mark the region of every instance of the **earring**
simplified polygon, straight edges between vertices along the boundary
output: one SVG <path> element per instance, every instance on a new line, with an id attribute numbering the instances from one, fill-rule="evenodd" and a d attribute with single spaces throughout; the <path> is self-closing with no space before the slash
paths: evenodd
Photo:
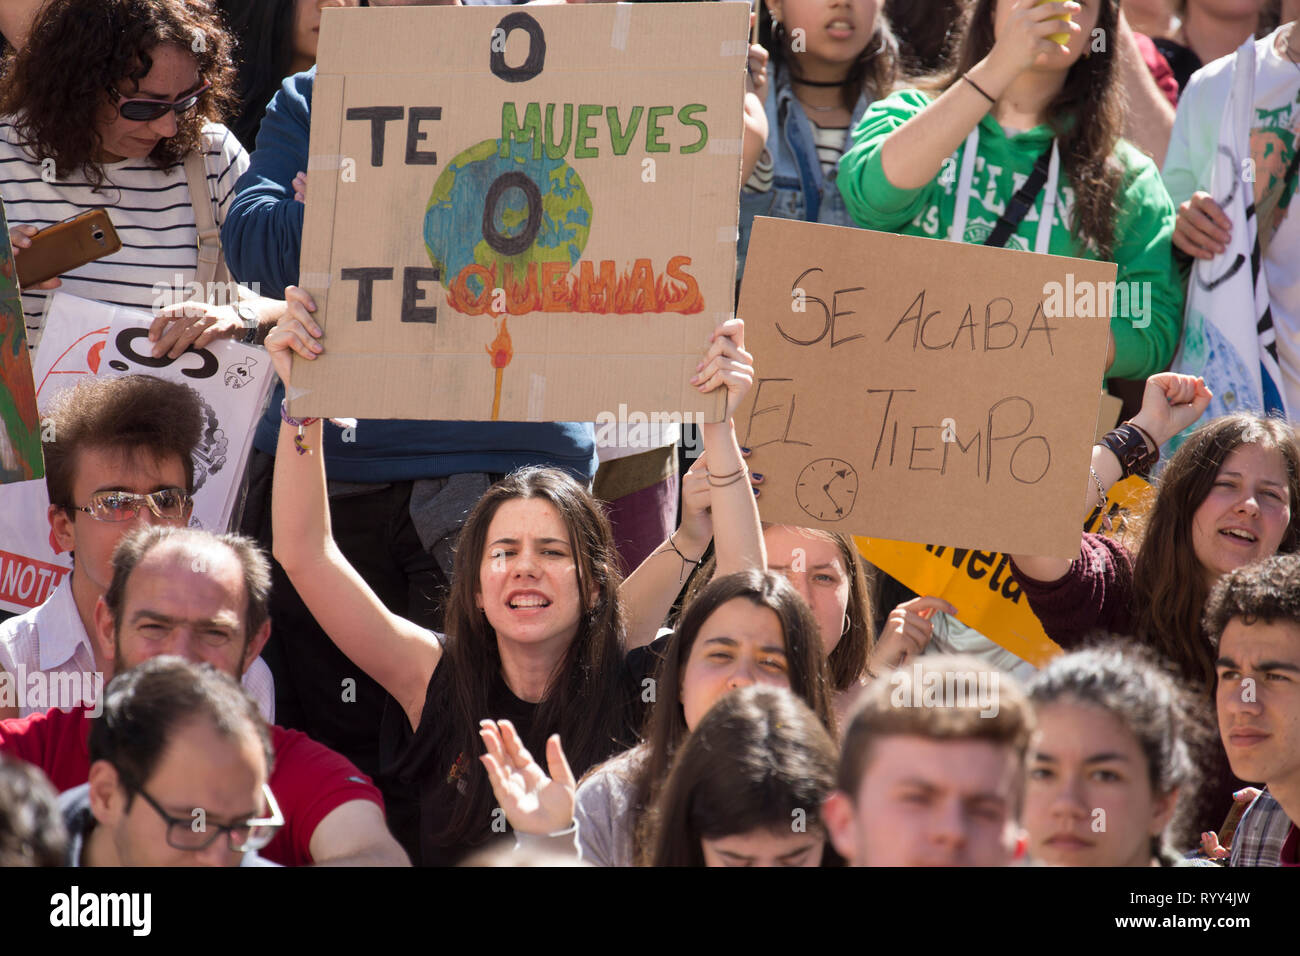
<path id="1" fill-rule="evenodd" d="M 844 616 L 844 622 L 841 634 L 842 637 L 847 633 L 851 625 L 851 620 L 846 609 Z"/>

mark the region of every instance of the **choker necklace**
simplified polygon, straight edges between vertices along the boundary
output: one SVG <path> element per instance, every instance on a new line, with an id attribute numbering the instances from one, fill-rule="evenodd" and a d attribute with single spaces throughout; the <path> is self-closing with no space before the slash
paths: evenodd
<path id="1" fill-rule="evenodd" d="M 843 86 L 845 81 L 812 81 L 794 78 L 792 76 L 791 81 L 793 84 L 823 88 L 833 88 Z"/>

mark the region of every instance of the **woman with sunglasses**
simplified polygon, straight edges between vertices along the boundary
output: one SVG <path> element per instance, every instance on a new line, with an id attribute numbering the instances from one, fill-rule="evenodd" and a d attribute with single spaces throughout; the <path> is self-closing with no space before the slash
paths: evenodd
<path id="1" fill-rule="evenodd" d="M 29 347 L 39 343 L 47 290 L 57 287 L 82 297 L 155 313 L 153 355 L 177 358 L 190 344 L 200 349 L 218 336 L 252 341 L 283 314 L 284 304 L 232 288 L 220 290 L 231 305 L 205 305 L 210 289 L 194 295 L 199 256 L 195 204 L 207 205 L 218 227 L 249 159 L 236 138 L 217 121 L 234 102 L 230 42 L 209 5 L 173 0 L 50 0 L 34 21 L 25 46 L 3 58 L 4 84 L 0 89 L 0 182 L 16 256 L 20 256 L 38 230 L 96 208 L 106 208 L 123 248 L 30 289 L 22 295 Z M 207 195 L 192 195 L 185 165 L 192 155 L 201 156 Z"/>

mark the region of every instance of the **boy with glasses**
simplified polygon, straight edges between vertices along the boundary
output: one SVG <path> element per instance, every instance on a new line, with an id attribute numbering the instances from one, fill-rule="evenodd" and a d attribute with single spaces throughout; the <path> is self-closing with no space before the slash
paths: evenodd
<path id="1" fill-rule="evenodd" d="M 59 800 L 70 835 L 68 866 L 240 866 L 273 865 L 258 855 L 285 821 L 267 784 L 272 758 L 270 736 L 254 702 L 231 679 L 208 665 L 198 666 L 174 657 L 156 657 L 121 675 L 108 687 L 103 716 L 92 724 L 88 742 L 91 763 L 88 783 L 65 792 Z"/>
<path id="2" fill-rule="evenodd" d="M 201 436 L 203 417 L 198 397 L 190 388 L 150 376 L 132 375 L 106 379 L 89 377 L 54 400 L 44 418 L 55 439 L 44 444 L 52 543 L 73 555 L 73 568 L 43 605 L 0 624 L 0 680 L 19 691 L 16 707 L 0 693 L 0 719 L 29 715 L 53 707 L 70 707 L 91 703 L 100 686 L 95 679 L 106 669 L 92 646 L 95 606 L 111 578 L 111 554 L 120 540 L 143 523 L 185 527 L 191 515 L 194 486 L 193 452 Z M 274 721 L 274 688 L 268 667 L 258 658 L 243 680 L 267 720 Z M 48 675 L 50 688 L 59 690 L 36 700 L 24 693 L 30 676 L 38 672 Z"/>

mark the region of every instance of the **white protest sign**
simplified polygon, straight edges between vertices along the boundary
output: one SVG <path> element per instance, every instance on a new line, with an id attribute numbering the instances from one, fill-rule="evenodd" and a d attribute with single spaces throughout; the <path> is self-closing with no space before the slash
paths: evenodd
<path id="1" fill-rule="evenodd" d="M 202 438 L 194 453 L 196 493 L 191 525 L 222 533 L 228 529 L 257 423 L 274 379 L 269 359 L 262 349 L 222 339 L 200 350 L 189 350 L 176 360 L 151 359 L 146 331 L 153 318 L 147 313 L 55 293 L 47 309 L 43 337 L 33 363 L 38 407 L 44 411 L 54 397 L 88 375 L 148 374 L 191 387 L 199 396 L 204 418 Z M 45 601 L 72 565 L 69 554 L 59 551 L 51 536 L 47 515 L 49 501 L 44 479 L 0 486 L 0 607 L 21 613 Z"/>

